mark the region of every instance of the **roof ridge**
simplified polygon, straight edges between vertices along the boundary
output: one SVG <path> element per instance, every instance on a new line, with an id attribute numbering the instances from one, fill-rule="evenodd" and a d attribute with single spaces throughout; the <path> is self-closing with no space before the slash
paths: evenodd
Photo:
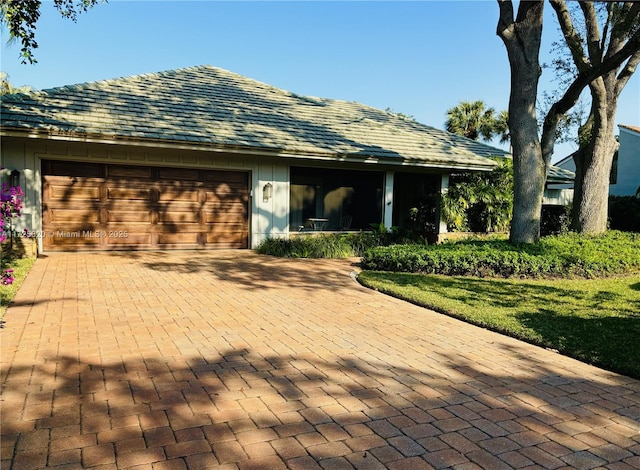
<path id="1" fill-rule="evenodd" d="M 192 71 L 208 69 L 216 69 L 216 67 L 206 64 L 204 65 L 200 65 L 184 67 L 173 69 L 169 69 L 162 71 L 141 73 L 125 76 L 115 77 L 93 81 L 83 82 L 38 90 L 33 90 L 32 93 L 37 94 L 49 94 L 62 91 L 79 91 L 92 86 L 110 84 L 126 81 L 139 81 L 143 79 L 156 78 L 180 72 Z"/>

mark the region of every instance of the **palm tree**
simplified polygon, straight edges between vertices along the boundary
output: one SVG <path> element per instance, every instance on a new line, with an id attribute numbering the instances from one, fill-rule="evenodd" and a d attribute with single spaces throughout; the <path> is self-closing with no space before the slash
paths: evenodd
<path id="1" fill-rule="evenodd" d="M 15 87 L 10 83 L 8 74 L 4 72 L 0 72 L 0 95 L 12 94 L 17 93 L 24 93 L 30 91 L 32 88 L 28 86 Z"/>
<path id="2" fill-rule="evenodd" d="M 508 116 L 505 110 L 496 117 L 494 108 L 487 108 L 482 100 L 477 100 L 472 102 L 462 101 L 461 103 L 447 111 L 448 120 L 445 123 L 445 130 L 477 141 L 481 137 L 486 141 L 490 141 L 495 135 L 501 135 L 501 142 L 508 140 L 508 126 L 506 125 Z"/>

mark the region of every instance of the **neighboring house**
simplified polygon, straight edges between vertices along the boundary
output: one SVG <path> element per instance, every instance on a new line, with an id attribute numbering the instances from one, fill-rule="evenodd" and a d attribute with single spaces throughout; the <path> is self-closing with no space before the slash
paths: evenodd
<path id="1" fill-rule="evenodd" d="M 623 125 L 619 125 L 619 148 L 614 157 L 611 170 L 609 191 L 609 195 L 624 196 L 635 195 L 640 187 L 640 127 L 636 126 Z M 572 154 L 557 162 L 555 166 L 571 172 L 575 172 L 575 164 Z M 566 183 L 553 186 L 556 188 L 573 188 L 573 183 Z"/>
<path id="2" fill-rule="evenodd" d="M 543 197 L 543 205 L 558 206 L 567 206 L 573 203 L 573 186 L 575 175 L 573 171 L 555 165 L 551 165 L 548 171 L 546 184 Z"/>
<path id="3" fill-rule="evenodd" d="M 619 149 L 612 165 L 612 174 L 609 194 L 619 196 L 624 196 L 635 195 L 640 188 L 640 127 L 636 126 L 620 125 L 619 144 Z"/>
<path id="4" fill-rule="evenodd" d="M 301 230 L 361 230 L 382 223 L 387 227 L 404 225 L 410 208 L 447 187 L 449 173 L 460 171 L 490 171 L 495 165 L 488 156 L 507 156 L 507 152 L 358 103 L 302 96 L 211 66 L 203 66 L 4 96 L 1 101 L 2 164 L 5 182 L 12 171 L 25 191 L 23 216 L 17 226 L 36 233 L 40 250 L 191 248 L 252 248 L 268 237 L 286 237 Z"/>

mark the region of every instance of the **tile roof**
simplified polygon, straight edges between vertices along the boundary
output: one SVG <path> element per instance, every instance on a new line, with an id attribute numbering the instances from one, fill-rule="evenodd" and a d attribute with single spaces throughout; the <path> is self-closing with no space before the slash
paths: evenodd
<path id="1" fill-rule="evenodd" d="M 552 165 L 548 168 L 547 175 L 547 183 L 558 183 L 572 181 L 575 179 L 575 173 L 566 169 L 556 166 Z"/>
<path id="2" fill-rule="evenodd" d="M 483 157 L 506 156 L 508 152 L 358 103 L 298 95 L 213 66 L 200 66 L 189 68 L 74 85 L 1 97 L 1 130 L 23 131 L 43 136 L 62 135 L 72 139 L 98 138 L 117 141 L 169 143 L 226 149 L 249 150 L 277 155 L 305 156 L 355 160 L 377 160 L 385 163 L 453 168 L 492 168 L 493 162 Z"/>

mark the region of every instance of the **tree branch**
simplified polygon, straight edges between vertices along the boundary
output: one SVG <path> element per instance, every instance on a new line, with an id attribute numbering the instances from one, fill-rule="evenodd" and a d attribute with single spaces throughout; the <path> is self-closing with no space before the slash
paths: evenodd
<path id="1" fill-rule="evenodd" d="M 572 22 L 571 17 L 564 0 L 550 0 L 550 4 L 555 11 L 564 37 L 578 71 L 582 72 L 588 69 L 590 65 L 589 61 L 582 46 L 582 41 L 575 29 Z"/>
<path id="2" fill-rule="evenodd" d="M 629 33 L 633 31 L 632 24 L 640 22 L 640 3 L 626 2 L 618 13 L 614 12 L 615 4 L 612 4 L 611 8 L 612 12 L 612 26 L 610 35 L 609 46 L 605 56 L 607 58 L 618 52 L 628 38 Z"/>
<path id="3" fill-rule="evenodd" d="M 580 1 L 579 4 L 584 16 L 587 34 L 587 48 L 590 60 L 593 65 L 598 65 L 602 62 L 603 50 L 599 48 L 600 38 L 600 34 L 597 16 L 593 2 Z"/>
<path id="4" fill-rule="evenodd" d="M 551 157 L 556 138 L 556 130 L 560 117 L 573 107 L 578 100 L 584 88 L 596 79 L 616 69 L 626 60 L 631 56 L 633 60 L 640 49 L 640 30 L 638 30 L 621 49 L 610 57 L 606 59 L 598 66 L 593 66 L 580 73 L 558 101 L 552 105 L 545 118 L 543 125 L 541 141 L 543 158 L 547 161 Z M 635 70 L 637 63 L 630 60 L 628 64 L 631 63 L 631 69 Z"/>
<path id="5" fill-rule="evenodd" d="M 613 20 L 612 5 L 608 3 L 607 8 L 607 18 L 604 25 L 601 39 L 600 48 L 601 51 L 605 51 L 606 49 L 607 40 L 609 32 L 609 29 Z"/>
<path id="6" fill-rule="evenodd" d="M 621 92 L 626 85 L 628 81 L 636 70 L 636 68 L 640 62 L 640 49 L 634 53 L 621 71 L 616 78 L 616 85 L 615 90 L 616 96 L 619 96 Z"/>
<path id="7" fill-rule="evenodd" d="M 497 0 L 499 8 L 499 19 L 497 27 L 496 34 L 504 40 L 505 39 L 513 35 L 514 20 L 513 9 L 513 5 L 511 0 Z"/>

